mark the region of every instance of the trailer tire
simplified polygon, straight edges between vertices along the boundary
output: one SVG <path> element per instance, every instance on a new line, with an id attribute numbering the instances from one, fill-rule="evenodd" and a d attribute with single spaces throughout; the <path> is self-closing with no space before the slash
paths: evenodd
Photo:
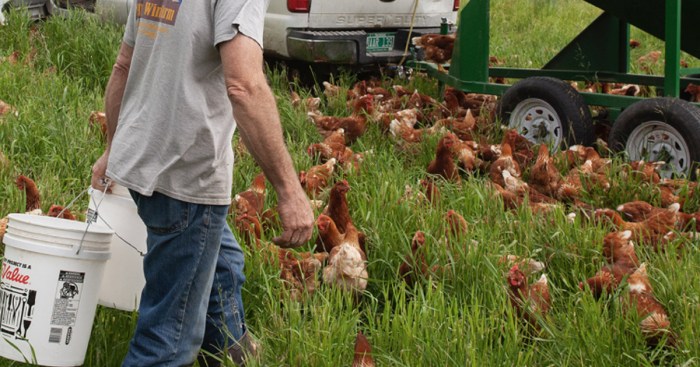
<path id="1" fill-rule="evenodd" d="M 663 177 L 670 177 L 679 173 L 686 175 L 694 181 L 697 177 L 697 169 L 700 162 L 700 109 L 694 105 L 681 99 L 667 97 L 643 100 L 634 104 L 622 111 L 613 125 L 608 140 L 609 147 L 614 152 L 625 152 L 630 160 L 663 161 L 667 163 L 658 170 Z"/>
<path id="2" fill-rule="evenodd" d="M 545 142 L 554 150 L 575 144 L 592 145 L 595 139 L 590 111 L 582 96 L 569 84 L 559 79 L 550 77 L 529 77 L 516 83 L 506 90 L 501 99 L 498 108 L 498 114 L 503 124 L 515 129 L 529 140 L 535 143 L 541 143 Z"/>

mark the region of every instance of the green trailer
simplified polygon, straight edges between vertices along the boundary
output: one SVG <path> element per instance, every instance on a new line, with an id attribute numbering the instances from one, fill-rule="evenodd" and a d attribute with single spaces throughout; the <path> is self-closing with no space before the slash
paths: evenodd
<path id="1" fill-rule="evenodd" d="M 700 39 L 695 35 L 693 19 L 700 17 L 700 0 L 635 0 L 585 0 L 603 11 L 599 16 L 555 56 L 540 69 L 489 67 L 489 0 L 470 0 L 461 12 L 451 63 L 442 71 L 434 64 L 422 61 L 413 61 L 413 66 L 428 73 L 442 83 L 466 92 L 501 95 L 498 112 L 502 122 L 536 143 L 546 143 L 555 149 L 574 144 L 592 145 L 595 139 L 592 119 L 589 106 L 601 106 L 607 108 L 609 118 L 613 121 L 607 143 L 614 152 L 625 152 L 630 160 L 663 161 L 662 175 L 685 174 L 695 179 L 700 161 L 700 109 L 696 104 L 677 98 L 689 83 L 700 85 L 700 68 L 680 68 L 680 50 L 700 58 Z M 630 74 L 630 24 L 665 41 L 665 68 L 663 76 Z M 566 81 L 627 83 L 656 87 L 658 98 L 579 92 Z M 520 80 L 512 85 L 489 83 L 489 77 L 501 77 Z"/>

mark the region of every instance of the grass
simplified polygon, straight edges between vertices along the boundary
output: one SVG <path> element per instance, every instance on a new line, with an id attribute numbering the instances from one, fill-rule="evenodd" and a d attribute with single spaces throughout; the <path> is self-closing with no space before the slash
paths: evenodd
<path id="1" fill-rule="evenodd" d="M 647 262 L 657 298 L 667 307 L 673 326 L 683 341 L 682 349 L 647 348 L 634 320 L 622 317 L 615 297 L 597 300 L 578 290 L 578 283 L 595 273 L 603 262 L 601 240 L 610 229 L 579 220 L 573 225 L 566 223 L 563 210 L 551 217 L 536 216 L 526 211 L 506 212 L 485 186 L 485 177 L 468 177 L 462 185 L 441 184 L 442 199 L 434 208 L 399 202 L 407 183 L 416 187 L 435 151 L 436 139 L 429 139 L 414 153 L 401 152 L 374 126 L 351 147 L 356 151 L 373 150 L 360 175 L 338 175 L 350 181 L 350 212 L 359 228 L 368 235 L 369 287 L 357 305 L 340 292 L 323 286 L 303 303 L 294 303 L 287 298 L 274 267 L 261 263 L 259 254 L 248 252 L 244 297 L 249 326 L 265 345 L 261 366 L 334 366 L 351 364 L 355 334 L 359 329 L 369 338 L 378 366 L 551 365 L 609 366 L 696 365 L 700 355 L 700 283 L 692 281 L 700 268 L 698 242 L 686 243 L 685 250 L 663 254 L 641 250 L 640 259 Z M 9 12 L 7 26 L 0 28 L 0 58 L 17 51 L 21 58 L 17 64 L 0 61 L 0 99 L 16 107 L 20 114 L 0 117 L 0 151 L 10 163 L 0 166 L 0 214 L 24 211 L 24 197 L 13 183 L 19 173 L 33 178 L 40 188 L 44 210 L 52 203 L 66 204 L 88 187 L 92 162 L 101 154 L 104 145 L 98 128 L 87 123 L 92 110 L 103 110 L 103 93 L 121 37 L 122 29 L 77 12 L 66 18 L 56 18 L 40 23 L 29 22 L 21 11 Z M 493 0 L 491 53 L 505 60 L 507 66 L 539 67 L 600 12 L 583 2 L 570 0 L 512 2 Z M 546 263 L 554 303 L 542 333 L 534 337 L 522 329 L 508 302 L 503 272 L 497 260 L 504 254 L 528 255 Z M 136 314 L 99 306 L 84 366 L 119 367 L 135 325 Z M 269 70 L 269 81 L 275 92 L 287 142 L 297 169 L 304 169 L 315 163 L 304 153 L 308 145 L 321 139 L 302 111 L 292 106 L 288 98 L 289 85 L 283 70 Z M 427 234 L 427 256 L 430 262 L 443 265 L 451 256 L 457 259 L 453 267 L 437 280 L 409 288 L 398 279 L 397 270 L 417 229 Z M 612 208 L 633 198 L 655 200 L 649 185 L 620 177 L 618 171 L 624 163 L 616 160 L 612 174 L 615 186 L 609 193 L 591 193 L 585 200 Z M 453 208 L 467 219 L 471 229 L 457 255 L 447 251 L 441 241 L 445 232 L 444 213 Z M 245 189 L 258 169 L 250 156 L 240 155 L 234 174 L 234 193 Z M 633 37 L 642 41 L 642 48 L 631 51 L 633 60 L 651 50 L 662 49 L 661 42 L 633 28 Z M 410 85 L 437 97 L 437 84 L 419 76 L 410 81 L 390 81 Z M 324 98 L 322 108 L 326 114 L 347 115 L 342 98 Z M 333 82 L 347 89 L 355 80 L 353 74 L 342 74 Z M 87 197 L 77 200 L 74 212 L 85 213 Z M 320 95 L 320 90 L 298 89 L 301 96 Z M 697 198 L 689 198 L 689 210 L 700 209 Z M 23 364 L 0 359 L 0 366 L 19 366 Z M 265 205 L 274 206 L 276 198 L 271 194 Z M 697 59 L 688 59 L 692 66 L 698 66 Z"/>

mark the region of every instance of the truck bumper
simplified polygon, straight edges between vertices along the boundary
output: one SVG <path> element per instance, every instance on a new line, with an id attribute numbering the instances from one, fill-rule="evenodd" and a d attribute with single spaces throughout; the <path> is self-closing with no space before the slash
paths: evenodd
<path id="1" fill-rule="evenodd" d="M 289 58 L 302 61 L 316 63 L 349 64 L 357 64 L 362 65 L 380 63 L 392 63 L 399 62 L 404 55 L 406 43 L 410 42 L 408 29 L 398 29 L 396 33 L 393 50 L 378 52 L 368 52 L 366 47 L 367 41 L 367 33 L 363 30 L 337 30 L 319 31 L 291 30 L 287 37 L 287 47 Z M 411 31 L 411 37 L 429 33 L 439 33 L 440 28 L 422 28 Z"/>

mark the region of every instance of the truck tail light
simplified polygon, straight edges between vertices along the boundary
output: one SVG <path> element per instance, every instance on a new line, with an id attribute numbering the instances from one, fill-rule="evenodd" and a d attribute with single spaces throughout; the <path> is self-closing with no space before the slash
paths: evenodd
<path id="1" fill-rule="evenodd" d="M 453 11 L 455 11 L 459 10 L 460 2 L 460 0 L 454 0 L 453 7 Z"/>
<path id="2" fill-rule="evenodd" d="M 290 12 L 301 12 L 299 13 L 309 12 L 310 8 L 310 0 L 287 0 L 287 7 Z M 458 3 L 458 0 L 454 0 L 457 1 Z"/>

